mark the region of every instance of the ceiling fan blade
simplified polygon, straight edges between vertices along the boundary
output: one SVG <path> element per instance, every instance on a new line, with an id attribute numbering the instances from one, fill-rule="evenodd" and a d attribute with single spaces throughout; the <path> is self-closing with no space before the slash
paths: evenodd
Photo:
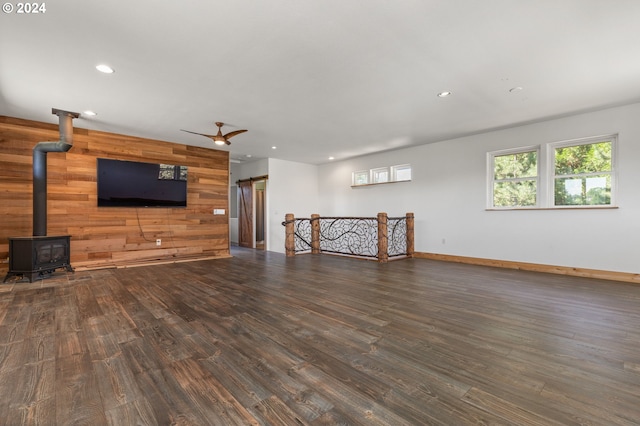
<path id="1" fill-rule="evenodd" d="M 235 130 L 237 131 L 233 131 L 226 134 L 224 136 L 225 139 L 228 139 L 232 137 L 247 131 L 248 130 Z"/>
<path id="2" fill-rule="evenodd" d="M 185 132 L 194 134 L 204 136 L 209 138 L 213 138 L 215 136 L 213 135 L 203 134 L 201 133 L 190 131 L 182 129 L 180 129 L 180 130 Z"/>
<path id="3" fill-rule="evenodd" d="M 225 142 L 227 145 L 231 145 L 231 143 L 227 140 L 225 138 Z"/>

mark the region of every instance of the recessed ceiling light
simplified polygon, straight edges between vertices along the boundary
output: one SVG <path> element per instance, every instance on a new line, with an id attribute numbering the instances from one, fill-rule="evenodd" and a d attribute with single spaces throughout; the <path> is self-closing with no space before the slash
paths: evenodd
<path id="1" fill-rule="evenodd" d="M 448 91 L 444 91 L 439 93 L 438 92 L 437 96 L 442 98 L 445 97 L 452 95 L 450 94 L 452 93 Z"/>
<path id="2" fill-rule="evenodd" d="M 100 64 L 96 66 L 96 69 L 101 72 L 108 74 L 114 73 L 115 71 L 114 69 L 109 66 L 105 64 Z"/>
<path id="3" fill-rule="evenodd" d="M 276 146 L 272 146 L 271 149 L 274 150 L 278 148 Z"/>
<path id="4" fill-rule="evenodd" d="M 332 156 L 331 156 L 327 158 L 330 160 L 334 160 L 336 158 Z"/>
<path id="5" fill-rule="evenodd" d="M 247 158 L 251 158 L 253 156 L 251 154 L 247 154 L 246 156 Z"/>
<path id="6" fill-rule="evenodd" d="M 96 116 L 97 114 L 96 112 L 88 110 L 87 110 L 83 112 L 84 115 L 91 116 Z"/>
<path id="7" fill-rule="evenodd" d="M 509 92 L 517 92 L 523 90 L 523 87 L 517 86 L 519 87 L 514 87 L 509 90 Z"/>

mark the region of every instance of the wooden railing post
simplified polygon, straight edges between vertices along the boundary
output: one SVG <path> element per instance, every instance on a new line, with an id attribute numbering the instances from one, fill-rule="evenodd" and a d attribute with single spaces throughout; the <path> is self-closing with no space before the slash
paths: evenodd
<path id="1" fill-rule="evenodd" d="M 295 219 L 294 214 L 285 214 L 285 251 L 287 257 L 291 256 L 295 256 Z"/>
<path id="2" fill-rule="evenodd" d="M 378 213 L 377 217 L 378 227 L 378 252 L 377 254 L 378 262 L 385 263 L 388 261 L 388 218 L 387 213 Z"/>
<path id="3" fill-rule="evenodd" d="M 320 214 L 311 214 L 311 249 L 312 254 L 320 254 L 321 250 L 320 249 Z"/>
<path id="4" fill-rule="evenodd" d="M 406 213 L 406 251 L 407 257 L 412 257 L 414 253 L 414 213 Z"/>

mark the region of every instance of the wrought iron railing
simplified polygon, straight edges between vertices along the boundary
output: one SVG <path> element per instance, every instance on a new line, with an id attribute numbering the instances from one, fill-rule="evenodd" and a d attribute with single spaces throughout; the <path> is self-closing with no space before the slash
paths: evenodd
<path id="1" fill-rule="evenodd" d="M 327 217 L 325 218 L 318 218 L 320 225 L 320 251 L 323 252 L 352 255 L 366 257 L 376 257 L 378 249 L 377 244 L 377 223 L 376 218 L 353 218 Z"/>
<path id="2" fill-rule="evenodd" d="M 286 228 L 286 252 L 289 257 L 299 253 L 330 253 L 369 258 L 375 258 L 382 262 L 394 257 L 411 257 L 413 253 L 413 213 L 408 213 L 403 217 L 389 217 L 384 213 L 379 213 L 377 217 L 322 217 L 313 214 L 311 218 L 295 218 L 293 214 L 288 214 L 283 224 Z"/>
<path id="3" fill-rule="evenodd" d="M 407 255 L 407 231 L 408 229 L 407 224 L 408 216 L 403 217 L 388 218 L 387 227 L 388 237 L 388 256 L 391 257 Z M 410 230 L 413 232 L 413 222 Z M 413 221 L 413 216 L 411 216 L 411 221 Z M 410 253 L 413 254 L 413 248 Z"/>
<path id="4" fill-rule="evenodd" d="M 293 220 L 294 228 L 294 252 L 297 253 L 311 252 L 312 247 L 311 245 L 312 241 L 312 237 L 311 220 L 303 218 L 298 218 Z"/>

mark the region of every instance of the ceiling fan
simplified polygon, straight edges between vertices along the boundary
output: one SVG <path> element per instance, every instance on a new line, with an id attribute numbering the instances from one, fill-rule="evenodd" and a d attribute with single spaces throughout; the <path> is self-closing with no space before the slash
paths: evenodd
<path id="1" fill-rule="evenodd" d="M 216 126 L 218 126 L 218 133 L 215 135 L 204 134 L 181 129 L 182 131 L 203 136 L 207 137 L 213 140 L 215 144 L 219 145 L 223 145 L 225 144 L 230 145 L 229 139 L 248 130 L 239 130 L 233 131 L 223 135 L 221 131 L 221 127 L 225 124 L 222 122 L 215 122 Z"/>

